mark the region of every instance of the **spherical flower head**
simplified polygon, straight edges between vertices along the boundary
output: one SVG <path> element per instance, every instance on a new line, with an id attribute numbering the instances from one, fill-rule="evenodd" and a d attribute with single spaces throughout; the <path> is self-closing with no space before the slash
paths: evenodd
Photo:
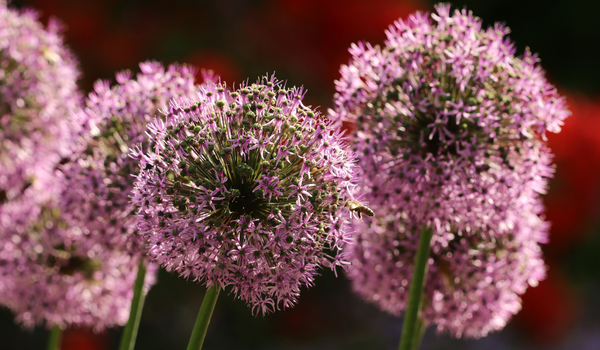
<path id="1" fill-rule="evenodd" d="M 547 179 L 552 176 L 551 155 L 544 142 L 546 131 L 558 132 L 563 121 L 568 115 L 564 100 L 546 80 L 537 58 L 527 50 L 522 57 L 515 57 L 513 45 L 505 36 L 509 30 L 499 24 L 483 31 L 480 20 L 465 10 L 450 14 L 450 5 L 438 5 L 433 15 L 417 13 L 404 22 L 399 20 L 389 29 L 384 48 L 361 44 L 352 46 L 353 61 L 341 69 L 342 78 L 337 82 L 336 107 L 330 113 L 335 120 L 355 123 L 353 138 L 364 178 L 357 190 L 365 192 L 363 199 L 375 211 L 375 218 L 353 223 L 362 241 L 351 253 L 353 264 L 349 273 L 356 289 L 369 300 L 382 300 L 379 306 L 396 314 L 404 309 L 406 301 L 399 288 L 406 289 L 412 275 L 414 257 L 421 228 L 427 224 L 433 229 L 431 265 L 426 303 L 436 307 L 435 311 L 423 311 L 425 319 L 456 336 L 480 336 L 501 328 L 509 317 L 518 310 L 518 297 L 531 277 L 532 284 L 544 275 L 538 244 L 545 241 L 546 224 L 537 217 L 543 211 L 538 197 L 547 188 Z M 496 255 L 497 263 L 510 267 L 503 272 L 493 266 L 492 284 L 462 278 L 465 290 L 438 289 L 436 296 L 429 288 L 437 288 L 449 274 L 436 272 L 452 268 L 457 272 L 471 271 L 462 265 L 474 245 L 497 245 L 509 253 Z M 391 278 L 396 280 L 394 296 L 386 295 Z M 377 264 L 378 259 L 394 259 L 393 263 Z M 368 276 L 380 276 L 381 287 Z M 483 307 L 499 294 L 499 302 Z M 379 254 L 372 264 L 364 260 Z M 534 262 L 530 266 L 519 259 Z"/>
<path id="2" fill-rule="evenodd" d="M 140 160 L 140 173 L 137 177 L 132 203 L 140 207 L 140 234 L 149 244 L 149 255 L 169 270 L 174 270 L 184 277 L 191 277 L 207 285 L 230 286 L 233 293 L 250 305 L 255 313 L 290 307 L 296 303 L 301 285 L 310 286 L 319 266 L 334 267 L 346 264 L 341 248 L 350 240 L 347 224 L 350 213 L 344 205 L 354 185 L 355 159 L 345 143 L 341 133 L 330 121 L 302 104 L 303 88 L 287 88 L 273 77 L 265 77 L 254 84 L 244 84 L 232 92 L 223 84 L 208 84 L 200 89 L 196 99 L 189 103 L 173 103 L 164 117 L 148 125 L 153 152 L 134 151 L 132 155 Z"/>
<path id="3" fill-rule="evenodd" d="M 59 188 L 56 181 L 50 178 L 44 183 L 46 191 L 34 191 L 29 189 L 17 200 L 6 203 L 0 214 L 0 245 L 0 304 L 11 309 L 17 322 L 28 328 L 43 324 L 49 328 L 55 324 L 61 327 L 74 326 L 86 326 L 98 331 L 117 325 L 124 325 L 128 320 L 134 285 L 141 257 L 132 255 L 125 251 L 114 250 L 88 237 L 80 230 L 67 230 L 69 224 L 62 219 L 57 201 Z M 144 288 L 146 292 L 155 283 L 156 265 L 151 265 L 146 276 Z"/>
<path id="4" fill-rule="evenodd" d="M 513 45 L 504 37 L 509 31 L 500 24 L 482 31 L 480 20 L 465 10 L 455 12 L 451 17 L 449 5 L 437 5 L 437 14 L 415 14 L 405 22 L 399 21 L 389 29 L 385 47 L 381 48 L 361 44 L 352 47 L 353 62 L 341 68 L 342 78 L 337 82 L 336 109 L 330 113 L 336 120 L 347 120 L 356 124 L 355 151 L 361 155 L 360 164 L 365 174 L 364 188 L 373 189 L 368 198 L 371 204 L 419 217 L 422 223 L 439 222 L 434 231 L 434 241 L 444 245 L 454 234 L 481 231 L 494 236 L 510 233 L 515 224 L 506 213 L 515 201 L 534 202 L 539 192 L 543 193 L 553 172 L 550 153 L 543 142 L 546 131 L 558 132 L 563 119 L 568 116 L 564 100 L 546 80 L 535 56 L 526 51 L 523 57 L 515 58 Z"/>
<path id="5" fill-rule="evenodd" d="M 20 322 L 28 327 L 46 320 L 47 325 L 89 325 L 98 330 L 115 325 L 122 325 L 127 321 L 138 264 L 144 255 L 140 243 L 133 234 L 137 223 L 128 199 L 134 180 L 131 174 L 137 174 L 137 163 L 128 157 L 129 148 L 136 144 L 147 145 L 146 124 L 169 99 L 194 96 L 196 89 L 193 70 L 187 67 L 171 66 L 167 68 L 156 62 L 140 63 L 141 71 L 134 79 L 129 71 L 117 74 L 117 85 L 111 87 L 105 82 L 98 82 L 86 101 L 87 107 L 75 115 L 80 127 L 77 133 L 71 136 L 70 153 L 56 166 L 58 171 L 38 182 L 45 184 L 39 188 L 29 187 L 21 200 L 15 201 L 1 211 L 3 232 L 0 238 L 10 246 L 16 241 L 20 243 L 3 251 L 5 264 L 1 275 L 6 292 L 1 302 L 13 310 Z M 150 265 L 146 280 L 146 288 L 153 284 L 156 276 L 156 265 Z"/>
<path id="6" fill-rule="evenodd" d="M 548 225 L 530 210 L 524 210 L 517 226 L 513 228 L 514 235 L 504 235 L 495 239 L 485 235 L 456 236 L 445 246 L 434 246 L 430 254 L 421 317 L 427 324 L 434 324 L 439 332 L 446 332 L 455 337 L 479 338 L 504 327 L 511 316 L 517 313 L 521 307 L 520 295 L 530 286 L 536 286 L 545 276 L 545 269 L 538 242 L 546 239 Z M 348 273 L 353 289 L 366 300 L 375 304 L 383 310 L 398 316 L 406 309 L 409 288 L 412 277 L 419 236 L 410 233 L 413 224 L 407 215 L 387 212 L 385 216 L 379 216 L 374 220 L 357 223 L 354 227 L 357 242 L 348 249 L 351 262 Z M 538 203 L 537 212 L 543 209 Z"/>
<path id="7" fill-rule="evenodd" d="M 20 196 L 27 187 L 34 185 L 37 179 L 48 175 L 64 153 L 74 126 L 72 122 L 72 113 L 80 107 L 81 97 L 76 84 L 79 74 L 76 61 L 70 51 L 64 46 L 59 24 L 51 19 L 46 29 L 37 21 L 37 14 L 30 11 L 22 12 L 8 8 L 5 0 L 0 2 L 0 174 L 0 204 L 10 201 Z"/>
<path id="8" fill-rule="evenodd" d="M 86 100 L 86 108 L 77 114 L 78 121 L 82 126 L 79 137 L 72 147 L 72 154 L 67 162 L 58 167 L 64 176 L 60 204 L 62 213 L 70 228 L 78 230 L 80 227 L 88 237 L 96 236 L 102 240 L 102 244 L 115 249 L 128 249 L 134 254 L 143 254 L 140 243 L 131 236 L 136 231 L 137 219 L 134 215 L 136 209 L 129 204 L 129 194 L 133 188 L 134 176 L 139 171 L 137 162 L 128 156 L 130 148 L 136 145 L 147 146 L 146 125 L 170 99 L 190 98 L 195 95 L 194 70 L 187 66 L 172 65 L 166 68 L 157 62 L 140 63 L 141 72 L 134 77 L 129 70 L 116 75 L 117 84 L 111 87 L 108 82 L 100 81 L 95 84 L 94 90 Z M 205 75 L 205 79 L 214 79 L 209 75 Z"/>

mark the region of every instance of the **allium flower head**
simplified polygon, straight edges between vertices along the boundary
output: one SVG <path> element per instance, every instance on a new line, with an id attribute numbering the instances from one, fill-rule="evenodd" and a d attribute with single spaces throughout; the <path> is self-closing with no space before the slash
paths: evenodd
<path id="1" fill-rule="evenodd" d="M 129 204 L 129 195 L 133 187 L 134 175 L 138 173 L 137 162 L 129 157 L 129 148 L 138 145 L 147 146 L 146 125 L 170 99 L 189 98 L 195 95 L 194 70 L 189 67 L 172 65 L 165 69 L 159 62 L 146 62 L 140 64 L 141 72 L 134 78 L 129 71 L 116 74 L 117 84 L 112 87 L 106 82 L 100 81 L 95 84 L 94 90 L 86 100 L 86 108 L 77 115 L 82 129 L 69 161 L 59 168 L 66 178 L 61 196 L 61 209 L 73 228 L 81 227 L 87 236 L 100 236 L 104 243 L 120 250 L 125 244 L 132 253 L 141 254 L 139 243 L 130 236 L 136 230 L 137 220 L 133 214 L 135 208 Z M 205 75 L 205 79 L 213 79 L 211 75 Z"/>
<path id="2" fill-rule="evenodd" d="M 79 76 L 77 64 L 70 51 L 64 47 L 59 24 L 52 20 L 46 29 L 37 20 L 37 15 L 31 11 L 21 12 L 7 8 L 6 1 L 0 0 L 0 204 L 17 198 L 29 186 L 35 183 L 36 178 L 47 176 L 64 153 L 72 128 L 71 121 L 73 112 L 80 107 L 81 96 L 77 90 L 76 80 Z"/>
<path id="3" fill-rule="evenodd" d="M 137 221 L 128 197 L 137 173 L 137 162 L 128 157 L 129 149 L 133 144 L 147 146 L 146 124 L 169 99 L 195 96 L 194 73 L 189 67 L 171 66 L 165 69 L 160 63 L 149 62 L 140 64 L 141 72 L 134 79 L 129 72 L 117 73 L 117 85 L 111 87 L 105 82 L 98 82 L 86 101 L 86 108 L 77 113 L 78 132 L 71 135 L 70 153 L 56 166 L 57 171 L 42 180 L 43 187 L 28 189 L 20 200 L 6 204 L 0 214 L 0 226 L 4 229 L 0 236 L 5 248 L 0 254 L 0 281 L 1 303 L 12 309 L 18 320 L 28 327 L 46 320 L 47 325 L 88 325 L 98 330 L 115 325 L 122 325 L 127 321 L 138 264 L 144 256 L 140 243 L 134 234 Z M 151 264 L 146 279 L 146 290 L 155 282 L 156 266 Z"/>
<path id="4" fill-rule="evenodd" d="M 15 314 L 17 322 L 28 328 L 45 323 L 48 328 L 54 325 L 65 327 L 71 325 L 92 327 L 97 330 L 127 323 L 140 256 L 131 256 L 127 251 L 109 249 L 101 240 L 86 236 L 80 228 L 70 228 L 68 223 L 61 216 L 58 203 L 59 178 L 43 178 L 44 191 L 29 189 L 17 200 L 6 203 L 0 214 L 0 245 L 0 304 L 9 308 Z M 156 266 L 150 266 L 145 281 L 145 291 L 155 282 Z"/>
<path id="5" fill-rule="evenodd" d="M 354 182 L 355 158 L 343 141 L 342 133 L 316 112 L 302 104 L 303 88 L 286 89 L 282 82 L 266 77 L 254 84 L 244 84 L 232 92 L 223 84 L 208 84 L 199 90 L 197 98 L 189 103 L 174 101 L 166 114 L 166 120 L 158 119 L 148 127 L 154 152 L 133 151 L 133 156 L 140 159 L 140 170 L 132 202 L 140 207 L 140 233 L 149 243 L 149 255 L 166 268 L 209 285 L 230 286 L 232 292 L 252 306 L 254 312 L 267 312 L 296 304 L 300 285 L 311 285 L 318 268 L 322 265 L 333 268 L 346 263 L 340 249 L 350 238 L 346 226 L 350 213 L 344 206 Z"/>
<path id="6" fill-rule="evenodd" d="M 457 252 L 479 251 L 479 245 L 500 244 L 502 249 L 514 240 L 510 251 L 528 250 L 527 256 L 502 260 L 498 262 L 510 266 L 520 259 L 537 261 L 534 265 L 541 265 L 538 248 L 527 250 L 545 239 L 546 224 L 535 218 L 541 211 L 538 196 L 545 191 L 548 178 L 552 176 L 551 155 L 544 143 L 546 131 L 558 132 L 564 118 L 568 116 L 564 100 L 546 80 L 536 57 L 527 50 L 522 57 L 515 57 L 513 44 L 505 37 L 509 30 L 498 24 L 485 30 L 481 29 L 481 21 L 465 10 L 450 14 L 450 5 L 438 5 L 433 15 L 417 13 L 404 22 L 400 20 L 388 30 L 384 48 L 361 44 L 352 46 L 353 62 L 341 68 L 342 78 L 337 82 L 336 109 L 330 113 L 334 119 L 355 122 L 355 151 L 362 155 L 359 163 L 364 173 L 361 191 L 368 192 L 364 198 L 379 217 L 355 223 L 363 243 L 357 245 L 354 254 L 356 269 L 350 272 L 351 276 L 370 273 L 370 268 L 383 269 L 400 281 L 410 281 L 414 251 L 419 233 L 424 224 L 433 227 L 431 271 L 453 267 L 457 272 L 469 270 L 460 261 L 474 263 Z M 446 307 L 438 308 L 437 314 L 424 312 L 426 319 L 457 335 L 477 336 L 502 327 L 506 321 L 518 308 L 505 306 L 504 312 L 490 308 L 493 319 L 503 321 L 485 325 L 486 319 L 476 316 L 462 321 Z M 518 269 L 519 273 L 504 275 L 493 267 L 492 280 L 497 281 L 507 275 L 512 282 L 503 292 L 518 303 L 518 296 L 524 289 L 520 281 L 536 282 L 542 276 L 537 269 Z M 396 313 L 404 308 L 404 296 L 394 299 L 399 304 L 390 307 L 389 296 L 377 291 L 380 286 L 355 279 L 355 288 L 371 300 L 389 300 L 379 305 Z M 410 247 L 397 260 L 401 266 L 365 262 L 374 251 L 392 253 L 385 244 Z M 455 300 L 471 298 L 466 286 L 465 294 Z M 445 296 L 453 294 L 447 289 L 440 292 Z M 486 304 L 473 302 L 484 310 Z M 449 252 L 452 258 L 441 258 Z M 474 245 L 468 249 L 461 243 Z"/>
<path id="7" fill-rule="evenodd" d="M 525 212 L 513 229 L 514 235 L 504 235 L 495 239 L 480 235 L 464 235 L 449 242 L 448 246 L 435 248 L 429 261 L 429 268 L 425 286 L 424 301 L 421 317 L 429 324 L 435 324 L 438 331 L 445 331 L 456 337 L 482 337 L 493 331 L 502 329 L 512 315 L 521 309 L 519 294 L 523 294 L 529 285 L 536 286 L 545 275 L 545 269 L 538 242 L 546 238 L 547 225 L 534 213 Z M 350 247 L 351 266 L 347 272 L 355 291 L 366 300 L 375 303 L 383 310 L 398 316 L 406 309 L 409 288 L 412 277 L 419 236 L 410 231 L 411 223 L 389 212 L 368 223 L 354 225 L 359 232 L 355 244 Z"/>
<path id="8" fill-rule="evenodd" d="M 522 58 L 514 57 L 513 45 L 504 37 L 509 31 L 500 25 L 482 31 L 480 20 L 464 10 L 449 16 L 449 5 L 439 5 L 431 18 L 419 13 L 412 15 L 406 23 L 400 21 L 390 28 L 384 49 L 362 45 L 352 47 L 353 63 L 342 68 L 342 77 L 337 86 L 335 118 L 355 121 L 357 128 L 355 149 L 362 154 L 361 165 L 372 194 L 369 199 L 372 205 L 389 203 L 397 206 L 398 211 L 408 210 L 422 222 L 436 222 L 435 241 L 451 240 L 455 232 L 471 232 L 480 231 L 496 236 L 512 231 L 504 215 L 496 215 L 507 210 L 516 197 L 531 202 L 534 197 L 545 190 L 547 179 L 554 172 L 550 165 L 551 156 L 542 141 L 546 131 L 558 132 L 564 118 L 568 115 L 563 98 L 558 96 L 555 88 L 546 81 L 535 57 L 527 51 Z M 456 226 L 455 230 L 445 229 L 446 224 Z"/>

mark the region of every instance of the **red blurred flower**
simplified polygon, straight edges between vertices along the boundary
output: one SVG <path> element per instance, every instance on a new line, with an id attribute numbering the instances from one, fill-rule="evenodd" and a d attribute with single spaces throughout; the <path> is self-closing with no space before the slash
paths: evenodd
<path id="1" fill-rule="evenodd" d="M 198 50 L 193 53 L 185 57 L 182 62 L 190 64 L 199 69 L 199 70 L 196 74 L 196 82 L 199 83 L 203 81 L 200 69 L 211 70 L 223 81 L 229 85 L 234 83 L 238 84 L 246 79 L 242 74 L 239 67 L 234 59 L 226 54 L 221 52 L 208 50 Z"/>
<path id="2" fill-rule="evenodd" d="M 107 335 L 103 333 L 93 333 L 90 329 L 78 328 L 71 329 L 67 329 L 63 334 L 60 350 L 103 350 L 108 349 Z"/>
<path id="3" fill-rule="evenodd" d="M 253 41 L 249 53 L 255 60 L 277 65 L 285 70 L 287 74 L 309 86 L 320 86 L 323 90 L 318 92 L 330 97 L 334 91 L 333 81 L 339 78 L 340 64 L 348 64 L 350 57 L 348 50 L 351 44 L 360 41 L 368 41 L 375 44 L 382 43 L 385 38 L 384 31 L 398 19 L 403 18 L 416 11 L 427 9 L 427 5 L 420 0 L 374 0 L 370 1 L 356 0 L 332 0 L 328 1 L 312 0 L 269 1 L 263 9 L 255 11 L 247 17 L 243 26 L 247 32 L 246 36 Z"/>
<path id="4" fill-rule="evenodd" d="M 538 286 L 534 288 L 528 288 L 527 292 L 522 296 L 522 301 L 523 309 L 516 315 L 515 320 L 519 324 L 521 329 L 531 338 L 538 343 L 543 344 L 549 344 L 554 343 L 564 337 L 573 325 L 576 317 L 580 302 L 576 294 L 566 279 L 561 275 L 558 264 L 553 265 L 549 269 L 546 279 L 540 282 Z"/>
<path id="5" fill-rule="evenodd" d="M 562 131 L 557 134 L 549 134 L 549 144 L 555 155 L 555 162 L 557 166 L 556 176 L 551 182 L 550 190 L 544 201 L 547 207 L 547 218 L 552 224 L 549 243 L 545 250 L 551 259 L 566 251 L 585 234 L 585 229 L 600 213 L 600 159 L 600 101 L 572 95 L 567 97 L 572 116 L 567 119 Z"/>

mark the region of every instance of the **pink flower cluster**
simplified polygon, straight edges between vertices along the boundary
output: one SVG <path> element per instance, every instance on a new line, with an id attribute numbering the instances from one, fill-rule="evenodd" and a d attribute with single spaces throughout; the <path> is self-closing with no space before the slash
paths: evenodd
<path id="1" fill-rule="evenodd" d="M 21 201 L 8 203 L 1 214 L 3 230 L 0 239 L 2 246 L 0 250 L 0 304 L 11 309 L 19 323 L 28 328 L 43 324 L 49 327 L 56 325 L 63 327 L 74 325 L 92 327 L 97 331 L 127 323 L 139 258 L 121 250 L 108 249 L 100 237 L 90 237 L 84 234 L 83 228 L 70 226 L 62 217 L 59 207 L 59 189 L 55 183 L 58 179 L 49 178 L 45 191 L 26 191 Z M 155 281 L 156 267 L 150 266 L 145 281 L 145 292 Z"/>
<path id="2" fill-rule="evenodd" d="M 76 82 L 80 74 L 77 68 L 77 63 L 72 54 L 63 44 L 63 40 L 60 34 L 60 25 L 54 21 L 50 21 L 46 29 L 37 20 L 37 14 L 31 11 L 21 12 L 7 8 L 6 1 L 0 0 L 0 199 L 0 204 L 17 199 L 30 186 L 36 186 L 36 180 L 50 175 L 54 166 L 65 153 L 74 128 L 71 115 L 80 107 L 82 98 L 78 91 Z"/>
<path id="3" fill-rule="evenodd" d="M 149 151 L 135 150 L 132 155 L 140 160 L 140 170 L 136 183 L 132 202 L 139 207 L 139 234 L 149 243 L 148 254 L 162 266 L 210 286 L 231 287 L 230 291 L 250 305 L 255 313 L 290 307 L 297 303 L 301 285 L 310 286 L 320 266 L 333 267 L 347 264 L 341 249 L 350 240 L 347 225 L 350 213 L 344 206 L 354 185 L 355 159 L 344 142 L 340 130 L 332 126 L 332 122 L 302 104 L 303 88 L 286 88 L 284 83 L 273 78 L 264 77 L 255 84 L 243 84 L 233 92 L 224 84 L 208 84 L 200 88 L 195 99 L 188 101 L 173 101 L 165 116 L 148 125 L 152 147 Z"/>
<path id="4" fill-rule="evenodd" d="M 563 119 L 569 115 L 564 100 L 546 80 L 536 57 L 528 51 L 521 57 L 514 57 L 514 46 L 505 37 L 509 30 L 498 24 L 485 30 L 481 28 L 481 21 L 465 10 L 450 14 L 450 5 L 438 5 L 433 15 L 417 13 L 404 22 L 400 20 L 388 30 L 385 47 L 373 47 L 368 44 L 352 45 L 353 61 L 341 69 L 342 78 L 337 82 L 336 108 L 330 113 L 335 120 L 355 123 L 354 150 L 361 155 L 359 164 L 364 174 L 359 190 L 367 193 L 363 198 L 376 213 L 376 218 L 354 223 L 357 234 L 349 275 L 357 292 L 395 314 L 404 310 L 419 233 L 424 224 L 433 227 L 432 249 L 423 315 L 426 322 L 432 323 L 456 336 L 478 337 L 503 327 L 510 316 L 520 309 L 519 294 L 523 293 L 528 283 L 534 285 L 544 276 L 544 269 L 538 244 L 546 240 L 547 225 L 537 216 L 543 211 L 538 194 L 545 192 L 548 178 L 552 176 L 551 155 L 544 142 L 546 131 L 558 132 Z"/>
<path id="5" fill-rule="evenodd" d="M 134 144 L 146 144 L 145 125 L 169 99 L 195 95 L 193 71 L 188 68 L 172 66 L 166 69 L 161 64 L 149 62 L 140 65 L 142 71 L 134 80 L 129 72 L 117 74 L 118 85 L 111 87 L 105 82 L 96 83 L 95 90 L 86 100 L 87 107 L 76 113 L 69 138 L 70 145 L 62 160 L 54 164 L 56 170 L 47 177 L 38 180 L 39 186 L 32 186 L 21 196 L 21 200 L 6 203 L 1 210 L 3 248 L 0 252 L 0 302 L 12 309 L 24 326 L 32 326 L 45 321 L 48 326 L 56 324 L 64 327 L 71 324 L 91 326 L 98 330 L 117 325 L 123 325 L 128 319 L 137 268 L 143 258 L 143 249 L 134 234 L 137 222 L 131 213 L 136 209 L 129 204 L 129 192 L 132 188 L 137 162 L 128 157 L 129 149 Z M 150 265 L 145 282 L 146 290 L 154 283 L 157 267 Z"/>
<path id="6" fill-rule="evenodd" d="M 145 132 L 146 126 L 171 99 L 190 98 L 196 94 L 196 87 L 194 83 L 194 71 L 189 67 L 172 65 L 166 68 L 156 62 L 140 63 L 141 72 L 134 78 L 129 71 L 116 74 L 117 84 L 111 87 L 108 82 L 100 81 L 95 84 L 94 91 L 86 100 L 86 108 L 77 114 L 77 120 L 81 125 L 81 131 L 73 149 L 73 154 L 69 161 L 58 168 L 65 178 L 61 199 L 61 211 L 73 228 L 81 228 L 86 236 L 97 236 L 102 238 L 108 249 L 122 249 L 138 256 L 143 255 L 143 248 L 140 241 L 134 238 L 137 227 L 137 219 L 133 214 L 136 207 L 128 202 L 135 178 L 131 176 L 139 172 L 137 161 L 129 157 L 129 149 L 137 145 L 148 146 L 148 137 Z M 206 75 L 205 79 L 213 79 L 211 75 Z"/>

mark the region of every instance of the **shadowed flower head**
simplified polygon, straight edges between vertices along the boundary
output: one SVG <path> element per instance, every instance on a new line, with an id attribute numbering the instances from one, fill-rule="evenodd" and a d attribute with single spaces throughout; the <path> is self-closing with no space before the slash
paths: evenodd
<path id="1" fill-rule="evenodd" d="M 59 24 L 51 19 L 46 29 L 37 21 L 37 14 L 31 11 L 21 12 L 7 8 L 6 1 L 2 0 L 0 4 L 0 205 L 21 195 L 25 189 L 35 183 L 36 179 L 48 175 L 64 153 L 74 126 L 71 122 L 72 114 L 81 105 L 81 96 L 77 90 L 76 80 L 79 76 L 77 64 L 70 51 L 64 47 Z"/>
<path id="2" fill-rule="evenodd" d="M 304 92 L 301 88 L 286 89 L 283 83 L 267 76 L 254 84 L 244 84 L 232 92 L 223 84 L 208 84 L 199 90 L 197 98 L 191 102 L 174 101 L 163 119 L 157 119 L 148 128 L 154 152 L 133 151 L 133 156 L 140 159 L 140 170 L 132 202 L 140 207 L 140 233 L 149 243 L 149 255 L 166 268 L 209 285 L 230 286 L 232 292 L 252 306 L 254 312 L 267 312 L 296 304 L 300 285 L 312 285 L 316 270 L 322 265 L 333 268 L 345 264 L 341 249 L 349 237 L 346 225 L 350 213 L 343 205 L 353 187 L 355 160 L 343 142 L 342 134 L 329 121 L 302 104 Z"/>
<path id="3" fill-rule="evenodd" d="M 537 58 L 527 50 L 522 57 L 515 57 L 513 44 L 505 37 L 509 29 L 499 25 L 483 30 L 479 19 L 466 10 L 450 13 L 450 5 L 437 5 L 435 15 L 415 13 L 406 22 L 398 21 L 388 31 L 385 46 L 380 48 L 362 44 L 352 46 L 353 62 L 341 69 L 342 77 L 337 83 L 333 119 L 355 123 L 355 151 L 361 155 L 359 163 L 364 173 L 361 189 L 368 193 L 364 198 L 380 217 L 357 224 L 356 229 L 367 246 L 382 252 L 390 246 L 378 246 L 377 240 L 412 247 L 398 259 L 411 266 L 405 270 L 390 270 L 401 280 L 410 281 L 413 251 L 421 228 L 425 223 L 433 227 L 431 272 L 446 264 L 439 254 L 454 253 L 447 250 L 463 241 L 478 246 L 487 242 L 507 246 L 506 240 L 515 240 L 515 253 L 545 240 L 546 225 L 533 218 L 542 212 L 538 197 L 545 191 L 548 178 L 552 176 L 551 155 L 544 143 L 546 131 L 558 132 L 564 118 L 569 115 L 564 100 L 546 80 Z M 507 307 L 504 312 L 493 310 L 493 319 L 502 319 L 489 327 L 477 317 L 462 321 L 445 306 L 424 317 L 456 335 L 478 336 L 502 327 L 510 315 L 519 308 Z M 542 276 L 537 269 L 521 269 L 519 274 L 508 274 L 513 281 L 536 281 Z M 525 288 L 516 282 L 502 292 L 516 301 Z M 385 265 L 358 264 L 350 276 L 369 273 L 369 268 L 386 268 Z M 355 281 L 354 286 L 365 295 L 380 288 Z M 527 257 L 515 258 L 540 262 L 537 248 Z M 402 300 L 396 307 L 382 306 L 396 312 L 404 307 Z M 358 246 L 355 259 L 366 259 Z M 371 224 L 380 232 L 375 236 L 368 228 Z M 450 265 L 463 258 L 454 256 L 448 260 Z"/>
<path id="4" fill-rule="evenodd" d="M 424 293 L 424 301 L 421 317 L 428 323 L 435 324 L 438 331 L 445 331 L 456 337 L 481 337 L 504 327 L 511 316 L 521 309 L 520 296 L 529 285 L 536 286 L 546 275 L 539 244 L 539 240 L 545 240 L 548 225 L 534 213 L 525 212 L 513 229 L 514 234 L 504 235 L 495 239 L 479 235 L 457 236 L 444 247 L 435 246 L 431 255 Z M 356 243 L 350 247 L 351 266 L 347 272 L 354 289 L 366 300 L 376 304 L 383 310 L 399 316 L 405 310 L 413 271 L 419 236 L 411 233 L 408 228 L 413 225 L 408 217 L 388 211 L 387 216 L 380 216 L 368 223 L 356 223 L 354 229 L 359 232 Z"/>
<path id="5" fill-rule="evenodd" d="M 117 84 L 110 87 L 108 82 L 100 81 L 95 84 L 94 90 L 86 100 L 86 108 L 76 115 L 82 126 L 80 136 L 73 148 L 73 154 L 69 161 L 59 167 L 65 178 L 61 197 L 61 210 L 73 228 L 81 227 L 86 235 L 100 237 L 105 245 L 122 250 L 125 245 L 132 253 L 141 254 L 140 245 L 131 235 L 136 229 L 137 219 L 133 214 L 136 209 L 129 204 L 129 195 L 133 187 L 134 175 L 138 173 L 137 162 L 129 157 L 129 148 L 138 145 L 147 146 L 146 125 L 171 98 L 189 98 L 195 95 L 194 70 L 186 66 L 181 67 L 172 65 L 165 69 L 159 62 L 146 62 L 140 64 L 141 72 L 134 78 L 129 70 L 116 74 Z M 212 79 L 212 75 L 205 75 L 205 79 Z"/>
<path id="6" fill-rule="evenodd" d="M 117 84 L 111 88 L 107 82 L 98 82 L 86 101 L 86 108 L 75 115 L 80 128 L 71 135 L 70 153 L 61 161 L 52 177 L 44 178 L 43 190 L 28 189 L 21 200 L 6 204 L 0 217 L 5 245 L 0 261 L 3 277 L 1 302 L 12 309 L 18 320 L 28 327 L 46 320 L 47 325 L 57 324 L 64 326 L 72 324 L 92 326 L 97 330 L 116 325 L 123 325 L 127 320 L 138 266 L 144 254 L 134 233 L 138 223 L 128 197 L 137 173 L 137 162 L 128 157 L 129 148 L 135 144 L 147 146 L 146 124 L 169 99 L 195 96 L 194 73 L 191 68 L 172 66 L 165 68 L 157 62 L 140 63 L 141 72 L 134 79 L 129 71 L 117 74 Z M 156 266 L 150 266 L 146 279 L 146 290 L 155 282 Z"/>
<path id="7" fill-rule="evenodd" d="M 0 225 L 4 228 L 0 237 L 0 304 L 9 308 L 15 314 L 17 322 L 29 328 L 46 323 L 46 328 L 56 324 L 62 327 L 73 325 L 92 327 L 97 331 L 127 322 L 133 293 L 133 288 L 140 257 L 133 256 L 126 251 L 109 249 L 98 237 L 87 237 L 81 228 L 73 228 L 63 219 L 57 202 L 59 187 L 57 178 L 48 178 L 44 183 L 45 191 L 27 190 L 19 200 L 7 203 L 0 214 Z M 145 281 L 145 291 L 155 282 L 156 266 L 150 266 Z"/>

